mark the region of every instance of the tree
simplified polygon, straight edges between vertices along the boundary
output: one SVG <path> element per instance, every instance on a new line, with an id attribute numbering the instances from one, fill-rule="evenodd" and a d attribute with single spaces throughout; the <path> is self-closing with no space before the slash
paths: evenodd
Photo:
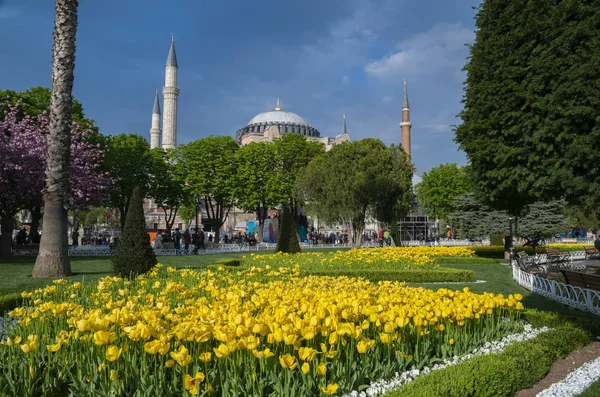
<path id="1" fill-rule="evenodd" d="M 17 102 L 13 107 L 8 104 L 0 104 L 0 113 L 3 117 L 0 121 L 0 191 L 0 216 L 6 222 L 2 231 L 3 236 L 11 236 L 13 225 L 12 220 L 17 213 L 24 209 L 32 210 L 32 218 L 31 233 L 35 233 L 38 227 L 43 199 L 42 195 L 49 143 L 48 120 L 44 112 L 34 117 L 23 115 L 20 110 L 21 102 Z M 104 151 L 89 142 L 88 136 L 94 133 L 90 130 L 83 130 L 74 122 L 71 126 L 70 165 L 72 184 L 71 195 L 68 205 L 68 209 L 82 209 L 94 205 L 100 205 L 111 182 L 110 176 L 100 170 Z M 4 260 L 10 256 L 10 238 L 4 240 L 0 249 L 0 257 Z"/>
<path id="2" fill-rule="evenodd" d="M 413 169 L 403 151 L 397 147 L 387 147 L 380 140 L 370 138 L 338 145 L 322 156 L 315 158 L 308 166 L 298 182 L 298 190 L 312 209 L 316 209 L 317 216 L 328 223 L 343 223 L 352 225 L 352 245 L 359 248 L 362 244 L 362 237 L 368 213 L 378 214 L 390 220 L 394 219 L 399 213 L 408 209 L 409 198 L 412 194 L 410 182 Z"/>
<path id="3" fill-rule="evenodd" d="M 505 209 L 516 215 L 524 206 L 542 200 L 566 198 L 571 204 L 578 204 L 582 198 L 592 196 L 597 204 L 600 193 L 596 183 L 600 178 L 600 168 L 596 166 L 600 160 L 600 120 L 597 115 L 600 104 L 600 31 L 597 27 L 600 16 L 600 8 L 592 1 L 553 0 L 549 1 L 535 0 L 486 0 L 478 7 L 475 42 L 470 48 L 470 56 L 465 68 L 467 75 L 463 102 L 465 108 L 460 114 L 463 123 L 456 128 L 456 140 L 466 153 L 472 168 L 478 195 L 487 203 L 498 209 Z"/>
<path id="4" fill-rule="evenodd" d="M 150 163 L 148 197 L 153 199 L 157 207 L 163 209 L 167 232 L 167 236 L 169 236 L 178 211 L 186 199 L 186 195 L 182 183 L 175 178 L 176 166 L 168 151 L 160 148 L 150 149 Z"/>
<path id="5" fill-rule="evenodd" d="M 432 168 L 428 173 L 424 173 L 422 177 L 422 181 L 415 187 L 417 200 L 424 208 L 428 216 L 438 219 L 447 221 L 452 226 L 452 222 L 450 215 L 456 209 L 456 199 L 472 191 L 472 186 L 465 167 L 459 167 L 454 163 L 448 163 Z M 453 226 L 451 230 L 454 231 Z"/>
<path id="6" fill-rule="evenodd" d="M 293 216 L 297 215 L 298 204 L 294 193 L 298 178 L 303 174 L 310 161 L 324 152 L 323 148 L 319 143 L 312 141 L 308 141 L 303 135 L 290 133 L 284 134 L 274 142 L 277 161 L 275 170 L 279 175 L 280 190 L 287 199 L 279 204 L 289 205 Z"/>
<path id="7" fill-rule="evenodd" d="M 130 198 L 132 197 L 134 188 L 138 186 L 145 195 L 148 188 L 151 163 L 151 158 L 149 154 L 149 143 L 142 137 L 135 134 L 120 134 L 108 138 L 107 147 L 104 163 L 104 169 L 109 170 L 114 181 L 109 193 L 109 203 L 112 208 L 116 208 L 120 215 L 121 231 L 124 227 Z"/>
<path id="8" fill-rule="evenodd" d="M 184 186 L 188 195 L 192 196 L 197 193 L 201 196 L 208 218 L 209 225 L 215 232 L 215 241 L 219 241 L 220 235 L 220 229 L 224 223 L 230 210 L 234 204 L 236 190 L 235 181 L 236 168 L 235 155 L 239 147 L 233 138 L 229 136 L 209 136 L 178 147 L 175 154 L 177 180 Z"/>
<path id="9" fill-rule="evenodd" d="M 258 221 L 258 241 L 262 241 L 264 221 L 267 215 L 267 210 L 285 202 L 289 197 L 289 192 L 282 182 L 282 175 L 277 168 L 278 160 L 275 145 L 271 142 L 257 142 L 241 147 L 236 154 L 237 169 L 236 174 L 236 188 L 237 206 L 243 210 L 255 213 Z"/>
<path id="10" fill-rule="evenodd" d="M 157 261 L 154 253 L 150 244 L 149 236 L 146 230 L 143 206 L 144 196 L 140 187 L 135 187 L 129 202 L 129 206 L 126 217 L 126 221 L 116 253 L 113 259 L 113 269 L 116 274 L 123 277 L 131 277 L 148 272 L 156 265 Z"/>
<path id="11" fill-rule="evenodd" d="M 71 271 L 68 253 L 68 216 L 67 209 L 71 194 L 70 151 L 71 143 L 72 110 L 72 91 L 74 78 L 75 44 L 77 25 L 78 0 L 56 0 L 55 24 L 52 78 L 52 91 L 49 128 L 50 132 L 47 164 L 46 169 L 46 182 L 44 192 L 44 228 L 36 261 L 32 273 L 32 277 L 62 277 L 70 275 Z"/>
<path id="12" fill-rule="evenodd" d="M 565 215 L 565 201 L 554 201 L 549 203 L 540 202 L 529 205 L 523 208 L 519 217 L 513 217 L 514 236 L 525 238 L 535 249 L 540 239 L 554 236 L 558 232 L 565 230 L 568 226 Z M 501 234 L 509 236 L 509 220 L 510 214 L 506 211 L 498 211 L 478 201 L 472 193 L 457 198 L 455 212 L 453 216 L 461 231 L 468 237 L 497 235 Z M 507 250 L 510 241 L 505 239 L 505 247 Z"/>
<path id="13" fill-rule="evenodd" d="M 34 118 L 41 114 L 49 112 L 51 100 L 51 90 L 45 87 L 36 86 L 22 92 L 18 92 L 11 90 L 0 90 L 0 101 L 8 100 L 11 105 L 16 105 L 19 101 L 21 104 L 20 109 L 21 117 L 28 115 Z M 97 134 L 99 131 L 95 121 L 86 117 L 84 113 L 82 104 L 73 98 L 72 111 L 72 119 L 84 130 L 90 130 Z M 95 137 L 101 137 L 101 135 L 92 135 Z M 1 113 L 0 118 L 2 118 Z"/>
<path id="14" fill-rule="evenodd" d="M 281 228 L 276 247 L 276 252 L 281 252 L 294 254 L 295 253 L 300 253 L 301 251 L 299 243 L 298 234 L 296 230 L 296 224 L 289 207 L 287 205 L 283 207 L 282 216 L 280 220 Z"/>

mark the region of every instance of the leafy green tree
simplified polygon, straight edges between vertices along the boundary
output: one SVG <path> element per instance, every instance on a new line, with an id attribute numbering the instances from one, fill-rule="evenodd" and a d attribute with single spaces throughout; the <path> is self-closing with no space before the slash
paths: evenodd
<path id="1" fill-rule="evenodd" d="M 229 136 L 209 136 L 178 147 L 175 153 L 176 173 L 178 181 L 183 184 L 188 195 L 192 196 L 196 193 L 200 195 L 208 217 L 208 222 L 215 233 L 215 241 L 219 241 L 220 235 L 220 229 L 224 223 L 234 203 L 236 190 L 235 181 L 236 168 L 235 155 L 239 148 L 234 139 Z"/>
<path id="2" fill-rule="evenodd" d="M 129 205 L 129 201 L 133 194 L 133 190 L 137 185 L 145 195 L 149 187 L 150 172 L 152 159 L 149 153 L 149 145 L 147 141 L 139 135 L 133 134 L 121 134 L 109 137 L 104 159 L 104 168 L 109 171 L 114 181 L 109 193 L 109 203 L 112 208 L 116 208 L 119 212 L 122 231 L 125 226 L 125 222 Z"/>
<path id="3" fill-rule="evenodd" d="M 112 260 L 114 272 L 119 276 L 130 277 L 145 273 L 152 269 L 157 263 L 156 257 L 150 244 L 149 234 L 147 233 L 143 207 L 144 195 L 139 187 L 135 187 L 132 192 L 132 196 L 128 202 L 129 205 L 126 217 L 126 222 L 115 255 Z"/>
<path id="4" fill-rule="evenodd" d="M 513 217 L 513 235 L 526 239 L 535 249 L 540 238 L 547 238 L 567 229 L 568 225 L 565 215 L 565 201 L 554 201 L 549 203 L 540 202 L 529 205 L 523 208 L 520 216 Z M 461 231 L 468 237 L 481 237 L 501 234 L 507 236 L 509 235 L 509 219 L 511 215 L 506 211 L 495 210 L 477 200 L 473 193 L 459 197 L 456 201 L 456 208 L 453 216 Z M 509 240 L 505 240 L 505 249 L 509 248 Z"/>
<path id="5" fill-rule="evenodd" d="M 582 198 L 592 196 L 597 204 L 599 196 L 600 163 L 600 124 L 598 116 L 600 105 L 600 32 L 598 28 L 600 9 L 595 1 L 551 0 L 485 0 L 477 9 L 475 42 L 470 48 L 470 56 L 465 67 L 467 74 L 464 98 L 464 109 L 460 114 L 463 123 L 456 128 L 456 140 L 466 153 L 472 168 L 478 195 L 482 200 L 498 209 L 505 209 L 516 215 L 524 206 L 537 202 L 566 197 L 570 203 L 579 203 Z"/>
<path id="6" fill-rule="evenodd" d="M 370 212 L 390 220 L 397 219 L 397 214 L 407 210 L 412 192 L 410 182 L 413 169 L 403 151 L 397 147 L 387 147 L 380 140 L 369 138 L 338 145 L 323 155 L 313 160 L 299 180 L 298 191 L 318 217 L 327 223 L 343 223 L 352 225 L 352 242 L 355 247 L 360 247 L 367 216 Z"/>
<path id="7" fill-rule="evenodd" d="M 21 108 L 23 115 L 27 115 L 33 117 L 45 112 L 49 114 L 51 99 L 51 91 L 49 88 L 37 86 L 21 92 L 10 90 L 0 90 L 0 100 L 8 100 L 12 105 L 16 104 L 20 99 L 22 101 Z M 77 100 L 73 98 L 72 107 L 72 118 L 81 128 L 85 130 L 89 129 L 97 133 L 99 132 L 98 126 L 94 120 L 90 119 L 85 116 L 82 104 Z M 0 114 L 0 120 L 4 115 Z"/>
<path id="8" fill-rule="evenodd" d="M 277 161 L 275 170 L 279 175 L 280 190 L 287 199 L 279 204 L 289 205 L 293 216 L 297 215 L 298 205 L 294 193 L 298 178 L 303 174 L 305 169 L 312 159 L 324 153 L 324 149 L 319 143 L 312 141 L 308 141 L 303 135 L 290 133 L 284 134 L 274 142 Z"/>
<path id="9" fill-rule="evenodd" d="M 394 241 L 400 244 L 401 240 L 400 231 L 398 228 L 398 220 L 409 212 L 412 201 L 413 195 L 412 177 L 414 173 L 414 167 L 410 161 L 410 157 L 406 155 L 401 145 L 392 145 L 387 148 L 389 157 L 385 166 L 385 172 L 380 177 L 377 189 L 376 201 L 373 207 L 372 212 L 375 218 L 380 221 L 388 224 Z"/>
<path id="10" fill-rule="evenodd" d="M 241 147 L 236 154 L 237 171 L 236 176 L 236 188 L 237 206 L 242 209 L 256 214 L 258 225 L 257 229 L 259 236 L 258 241 L 262 241 L 263 228 L 268 209 L 285 202 L 289 197 L 289 191 L 282 182 L 282 173 L 278 172 L 278 158 L 275 145 L 271 142 L 256 142 Z"/>
<path id="11" fill-rule="evenodd" d="M 417 200 L 424 208 L 428 216 L 446 221 L 451 225 L 451 230 L 454 230 L 452 221 L 450 214 L 456 209 L 456 199 L 472 191 L 472 185 L 465 167 L 459 167 L 454 163 L 450 163 L 440 165 L 423 174 L 421 182 L 415 187 Z"/>
<path id="12" fill-rule="evenodd" d="M 276 252 L 292 253 L 292 254 L 301 252 L 298 235 L 296 228 L 296 223 L 289 207 L 287 205 L 283 207 L 283 212 L 280 221 L 280 225 L 281 229 L 279 233 L 279 236 L 276 247 Z"/>
<path id="13" fill-rule="evenodd" d="M 157 207 L 163 210 L 167 232 L 166 236 L 170 236 L 172 227 L 179 209 L 187 198 L 183 185 L 176 177 L 176 166 L 170 153 L 172 150 L 166 150 L 159 148 L 149 150 L 150 159 L 149 182 L 147 196 L 153 199 Z"/>

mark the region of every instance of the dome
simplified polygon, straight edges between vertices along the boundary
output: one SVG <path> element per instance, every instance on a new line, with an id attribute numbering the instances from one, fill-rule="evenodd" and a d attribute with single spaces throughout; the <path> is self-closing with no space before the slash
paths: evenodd
<path id="1" fill-rule="evenodd" d="M 244 137 L 249 134 L 258 137 L 262 136 L 275 128 L 275 133 L 280 135 L 288 133 L 297 133 L 307 137 L 320 138 L 320 132 L 316 129 L 308 124 L 302 117 L 295 113 L 283 110 L 281 108 L 279 98 L 277 104 L 274 110 L 264 112 L 260 113 L 251 119 L 248 124 L 236 132 L 235 138 L 237 142 L 241 144 Z"/>
<path id="2" fill-rule="evenodd" d="M 300 116 L 292 112 L 281 110 L 274 110 L 260 113 L 250 120 L 249 125 L 261 123 L 277 123 L 275 124 L 283 123 L 296 124 L 301 125 L 308 126 L 308 123 Z"/>

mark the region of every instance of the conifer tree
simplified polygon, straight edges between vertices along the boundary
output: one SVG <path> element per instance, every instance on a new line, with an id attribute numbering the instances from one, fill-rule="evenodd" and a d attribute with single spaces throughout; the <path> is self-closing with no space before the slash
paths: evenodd
<path id="1" fill-rule="evenodd" d="M 283 213 L 280 222 L 280 233 L 276 248 L 276 252 L 293 253 L 300 253 L 301 251 L 294 219 L 293 218 L 290 208 L 288 206 L 284 206 Z"/>
<path id="2" fill-rule="evenodd" d="M 113 259 L 113 269 L 116 274 L 122 276 L 133 276 L 147 272 L 158 262 L 150 244 L 149 236 L 146 230 L 143 208 L 143 196 L 139 187 L 135 187 L 131 197 L 123 231 L 121 237 L 116 254 Z"/>

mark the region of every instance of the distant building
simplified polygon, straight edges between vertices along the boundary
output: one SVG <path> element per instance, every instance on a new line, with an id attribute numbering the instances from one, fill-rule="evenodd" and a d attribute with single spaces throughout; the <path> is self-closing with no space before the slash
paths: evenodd
<path id="1" fill-rule="evenodd" d="M 319 142 L 323 147 L 327 151 L 336 145 L 350 140 L 350 136 L 347 132 L 346 123 L 346 115 L 343 116 L 343 132 L 334 138 L 322 137 L 317 129 L 311 126 L 301 117 L 295 113 L 283 110 L 281 106 L 278 98 L 275 109 L 271 111 L 262 112 L 251 119 L 247 125 L 237 131 L 235 136 L 236 141 L 241 145 L 245 145 L 252 142 L 272 141 L 287 133 L 295 133 L 303 135 L 308 140 Z"/>

